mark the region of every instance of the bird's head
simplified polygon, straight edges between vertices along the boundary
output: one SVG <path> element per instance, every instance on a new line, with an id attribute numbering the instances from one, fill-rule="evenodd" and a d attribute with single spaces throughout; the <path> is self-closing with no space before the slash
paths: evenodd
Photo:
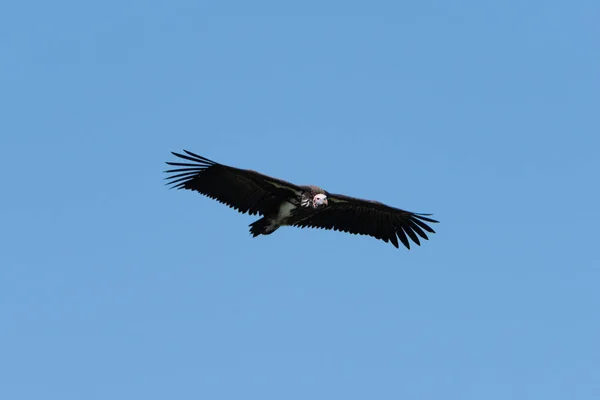
<path id="1" fill-rule="evenodd" d="M 320 194 L 315 195 L 313 199 L 313 206 L 314 208 L 318 208 L 323 206 L 327 206 L 328 204 L 327 196 L 324 194 L 318 193 Z"/>

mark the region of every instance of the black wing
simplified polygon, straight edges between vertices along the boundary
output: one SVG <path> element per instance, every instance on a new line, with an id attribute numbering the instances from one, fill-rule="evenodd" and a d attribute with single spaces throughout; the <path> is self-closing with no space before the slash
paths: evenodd
<path id="1" fill-rule="evenodd" d="M 299 187 L 291 183 L 250 170 L 236 168 L 218 163 L 188 151 L 183 151 L 188 155 L 171 152 L 176 156 L 193 163 L 165 162 L 169 165 L 183 167 L 164 171 L 171 174 L 167 179 L 172 188 L 192 190 L 200 193 L 219 202 L 227 205 L 242 213 L 266 215 L 274 210 L 282 199 L 301 192 Z"/>
<path id="2" fill-rule="evenodd" d="M 426 222 L 437 223 L 439 221 L 426 217 L 432 214 L 418 214 L 386 205 L 380 202 L 356 198 L 344 195 L 327 193 L 329 205 L 312 216 L 295 224 L 295 226 L 301 227 L 318 228 L 345 232 L 353 234 L 366 235 L 391 243 L 397 248 L 399 247 L 398 238 L 410 250 L 409 237 L 415 244 L 420 245 L 419 237 L 428 240 L 426 232 L 436 233 Z"/>

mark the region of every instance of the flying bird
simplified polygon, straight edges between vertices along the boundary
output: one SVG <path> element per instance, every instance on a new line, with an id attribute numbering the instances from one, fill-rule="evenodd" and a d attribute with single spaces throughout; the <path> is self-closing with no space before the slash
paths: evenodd
<path id="1" fill-rule="evenodd" d="M 410 249 L 410 240 L 420 246 L 419 237 L 428 240 L 426 232 L 436 233 L 427 223 L 439 223 L 435 220 L 427 217 L 432 214 L 420 214 L 389 206 L 378 201 L 362 199 L 340 194 L 331 193 L 315 185 L 298 185 L 251 170 L 238 168 L 218 163 L 184 149 L 185 154 L 171 152 L 176 156 L 190 162 L 166 162 L 166 164 L 181 168 L 171 169 L 163 172 L 171 174 L 167 179 L 172 188 L 192 190 L 228 206 L 243 214 L 263 216 L 249 225 L 251 234 L 255 237 L 261 235 L 270 235 L 282 226 L 290 226 L 302 228 L 316 228 L 339 231 L 357 235 L 367 235 L 399 247 L 398 238 L 406 248 Z"/>

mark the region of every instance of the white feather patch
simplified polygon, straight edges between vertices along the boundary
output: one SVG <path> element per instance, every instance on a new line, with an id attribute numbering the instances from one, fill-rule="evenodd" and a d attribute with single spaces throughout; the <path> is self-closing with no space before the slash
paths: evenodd
<path id="1" fill-rule="evenodd" d="M 283 221 L 287 218 L 291 216 L 291 212 L 297 207 L 295 205 L 289 202 L 285 202 L 281 204 L 277 216 L 276 216 L 267 227 L 268 231 L 269 230 L 279 227 Z"/>
<path id="2" fill-rule="evenodd" d="M 287 189 L 288 190 L 292 190 L 295 194 L 299 195 L 299 191 L 295 190 L 288 186 L 280 184 L 276 182 L 266 179 L 265 180 L 265 181 L 277 188 Z"/>

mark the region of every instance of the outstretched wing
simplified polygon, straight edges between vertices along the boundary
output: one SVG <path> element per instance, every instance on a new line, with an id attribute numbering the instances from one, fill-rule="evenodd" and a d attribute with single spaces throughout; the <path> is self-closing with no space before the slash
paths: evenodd
<path id="1" fill-rule="evenodd" d="M 282 180 L 264 175 L 252 170 L 236 168 L 218 163 L 184 149 L 185 154 L 171 152 L 178 157 L 192 162 L 191 163 L 165 162 L 169 165 L 182 167 L 165 171 L 171 175 L 166 178 L 170 182 L 166 183 L 177 189 L 193 190 L 237 210 L 242 213 L 248 213 L 252 215 L 259 214 L 264 215 L 276 208 L 281 199 L 302 191 L 298 186 Z"/>
<path id="2" fill-rule="evenodd" d="M 435 223 L 439 221 L 426 217 L 432 214 L 419 214 L 392 207 L 376 201 L 361 199 L 343 195 L 327 193 L 329 205 L 310 217 L 295 224 L 299 227 L 317 228 L 340 231 L 360 235 L 366 235 L 391 243 L 397 248 L 399 247 L 398 238 L 410 250 L 409 237 L 415 244 L 420 245 L 419 237 L 428 240 L 426 232 L 436 233 L 426 222 Z"/>

